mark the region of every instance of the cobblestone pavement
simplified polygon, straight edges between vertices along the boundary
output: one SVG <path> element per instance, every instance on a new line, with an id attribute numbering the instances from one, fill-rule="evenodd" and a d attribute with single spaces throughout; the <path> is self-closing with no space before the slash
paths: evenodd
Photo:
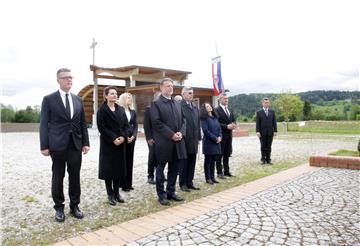
<path id="1" fill-rule="evenodd" d="M 324 168 L 252 196 L 175 226 L 146 237 L 129 244 L 130 246 L 141 245 L 151 246 L 156 245 L 360 245 L 360 214 L 359 209 L 360 171 Z"/>

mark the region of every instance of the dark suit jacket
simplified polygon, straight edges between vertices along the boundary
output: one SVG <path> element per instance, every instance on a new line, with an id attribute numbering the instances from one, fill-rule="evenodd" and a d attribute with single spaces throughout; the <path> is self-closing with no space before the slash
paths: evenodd
<path id="1" fill-rule="evenodd" d="M 151 123 L 150 110 L 150 106 L 148 106 L 145 108 L 144 115 L 144 120 L 143 124 L 146 141 L 147 140 L 153 139 L 152 125 Z"/>
<path id="2" fill-rule="evenodd" d="M 40 150 L 48 149 L 51 151 L 62 151 L 66 149 L 69 143 L 70 137 L 71 135 L 75 146 L 79 151 L 85 146 L 90 146 L 86 122 L 85 121 L 85 114 L 81 98 L 71 93 L 74 111 L 73 116 L 71 119 L 67 115 L 66 110 L 61 98 L 59 90 L 53 93 L 44 97 L 42 102 L 40 124 Z"/>
<path id="3" fill-rule="evenodd" d="M 112 112 L 105 102 L 99 109 L 97 113 L 97 124 L 99 132 L 101 133 L 100 138 L 99 170 L 99 179 L 123 179 L 125 176 L 125 143 L 118 146 L 116 146 L 113 142 L 115 139 L 121 136 L 125 138 L 126 141 L 128 129 L 128 122 L 123 108 L 115 104 L 115 110 L 116 111 Z"/>
<path id="4" fill-rule="evenodd" d="M 187 157 L 186 148 L 184 138 L 178 142 L 174 142 L 171 137 L 177 132 L 181 132 L 184 137 L 186 137 L 186 126 L 185 117 L 183 116 L 181 107 L 180 103 L 176 103 L 172 100 L 167 99 L 161 95 L 160 98 L 152 104 L 150 111 L 151 113 L 151 120 L 153 128 L 153 134 L 155 142 L 155 154 L 157 158 L 158 163 L 165 163 L 173 161 L 173 150 L 175 146 L 177 153 L 178 159 L 186 159 Z"/>
<path id="5" fill-rule="evenodd" d="M 218 116 L 218 118 L 221 128 L 223 137 L 223 141 L 225 141 L 229 139 L 232 139 L 232 130 L 227 129 L 227 125 L 232 123 L 235 122 L 236 122 L 233 112 L 228 109 L 230 113 L 230 117 L 227 116 L 227 115 L 221 106 L 219 106 L 215 109 Z"/>
<path id="6" fill-rule="evenodd" d="M 138 131 L 138 122 L 137 124 L 136 114 L 135 110 L 130 110 L 130 121 L 128 121 L 129 128 L 128 129 L 128 137 L 134 136 L 135 138 L 136 139 Z"/>
<path id="7" fill-rule="evenodd" d="M 221 154 L 221 145 L 220 143 L 216 143 L 217 139 L 217 137 L 222 137 L 222 134 L 220 125 L 217 118 L 215 117 L 207 117 L 206 119 L 202 119 L 201 122 L 201 127 L 203 131 L 204 135 L 202 143 L 203 143 L 203 154 L 208 155 L 217 155 Z"/>
<path id="8" fill-rule="evenodd" d="M 182 110 L 186 120 L 186 135 L 185 139 L 187 154 L 197 154 L 198 150 L 198 143 L 200 139 L 201 141 L 199 110 L 192 102 L 192 108 L 189 106 L 185 100 L 182 100 L 181 103 Z"/>
<path id="9" fill-rule="evenodd" d="M 275 131 L 276 133 L 277 131 L 277 125 L 276 120 L 275 113 L 273 110 L 269 109 L 268 112 L 268 116 L 266 116 L 265 112 L 262 108 L 261 110 L 257 111 L 256 116 L 256 132 L 260 132 L 261 136 L 273 136 Z"/>

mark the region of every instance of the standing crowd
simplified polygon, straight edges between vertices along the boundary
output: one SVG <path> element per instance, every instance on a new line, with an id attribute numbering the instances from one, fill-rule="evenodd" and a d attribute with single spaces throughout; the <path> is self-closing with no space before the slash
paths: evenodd
<path id="1" fill-rule="evenodd" d="M 217 180 L 235 176 L 230 171 L 229 159 L 232 153 L 232 131 L 237 128 L 236 121 L 233 113 L 228 107 L 228 97 L 225 93 L 220 95 L 218 101 L 218 105 L 215 109 L 210 102 L 201 103 L 200 110 L 194 100 L 194 90 L 190 87 L 184 87 L 176 100 L 172 97 L 174 81 L 170 78 L 165 78 L 160 81 L 160 91 L 155 93 L 152 104 L 145 108 L 144 117 L 144 128 L 145 136 L 149 150 L 148 163 L 148 183 L 156 185 L 156 191 L 160 205 L 170 205 L 170 201 L 183 201 L 181 197 L 176 194 L 177 177 L 179 176 L 179 187 L 181 191 L 186 192 L 193 190 L 201 190 L 193 182 L 198 151 L 199 141 L 202 141 L 202 152 L 204 156 L 204 173 L 205 183 L 212 185 L 220 182 Z M 55 215 L 55 220 L 62 223 L 65 219 L 64 204 L 63 182 L 66 165 L 69 176 L 69 187 L 70 209 L 71 215 L 79 219 L 83 218 L 83 214 L 79 207 L 81 190 L 80 185 L 81 153 L 86 154 L 90 147 L 83 104 L 81 98 L 70 92 L 73 80 L 70 69 L 62 68 L 57 71 L 57 80 L 59 84 L 59 90 L 44 97 L 41 110 L 40 129 L 40 141 L 41 153 L 45 156 L 51 156 L 52 162 L 52 180 L 51 191 L 54 203 Z M 109 205 L 114 205 L 125 202 L 120 193 L 120 188 L 125 192 L 129 192 L 134 189 L 132 184 L 133 172 L 134 150 L 138 131 L 137 116 L 133 106 L 132 95 L 125 92 L 118 97 L 116 86 L 107 86 L 104 91 L 104 102 L 99 108 L 97 115 L 97 124 L 100 135 L 99 166 L 98 178 L 104 180 Z M 264 98 L 262 102 L 263 108 L 256 113 L 256 132 L 261 144 L 261 164 L 271 164 L 271 146 L 273 137 L 277 131 L 274 111 L 269 109 L 269 98 Z M 167 165 L 167 177 L 163 173 Z"/>

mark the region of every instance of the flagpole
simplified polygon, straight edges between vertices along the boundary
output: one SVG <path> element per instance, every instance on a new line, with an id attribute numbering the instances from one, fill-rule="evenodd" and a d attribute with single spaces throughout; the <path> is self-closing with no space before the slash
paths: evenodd
<path id="1" fill-rule="evenodd" d="M 217 42 L 215 40 L 215 44 L 216 56 L 218 57 L 219 56 L 218 53 Z"/>

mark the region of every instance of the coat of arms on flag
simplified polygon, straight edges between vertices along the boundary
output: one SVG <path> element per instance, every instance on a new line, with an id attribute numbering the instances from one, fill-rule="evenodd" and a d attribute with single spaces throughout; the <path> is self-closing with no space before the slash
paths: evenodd
<path id="1" fill-rule="evenodd" d="M 221 74 L 221 57 L 219 56 L 212 59 L 212 75 L 214 91 L 216 96 L 217 96 L 220 94 L 224 91 L 224 87 Z"/>

